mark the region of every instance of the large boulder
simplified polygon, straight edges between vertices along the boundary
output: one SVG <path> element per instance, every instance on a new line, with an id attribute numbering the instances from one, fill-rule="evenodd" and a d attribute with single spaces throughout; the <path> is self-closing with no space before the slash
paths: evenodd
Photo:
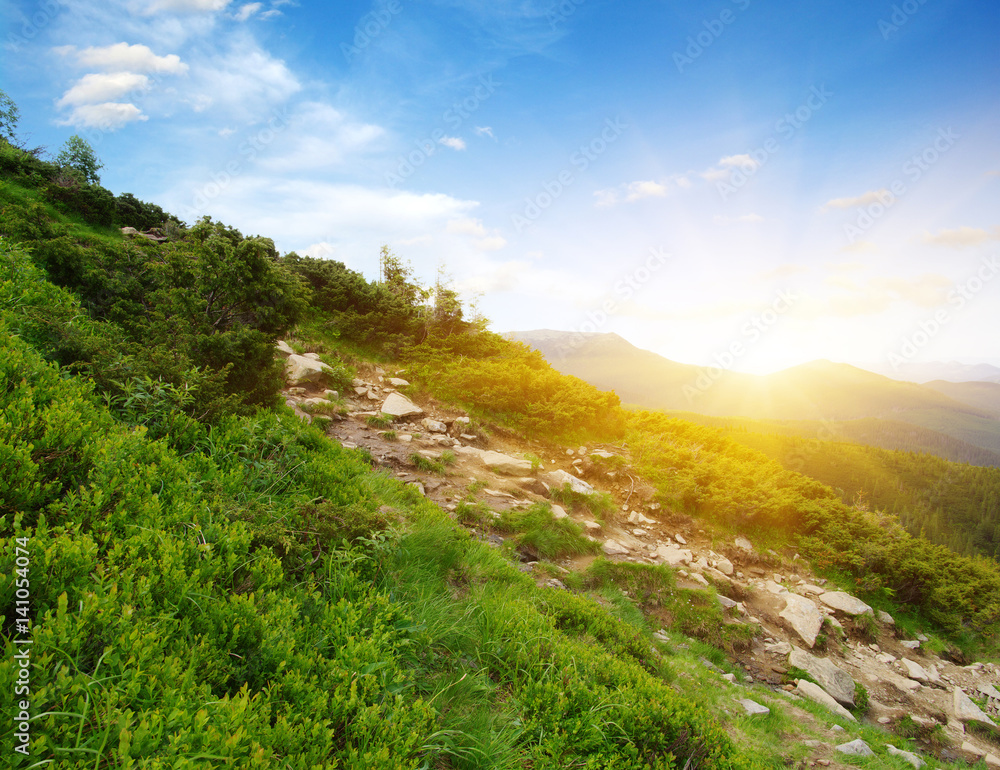
<path id="1" fill-rule="evenodd" d="M 676 567 L 692 563 L 693 553 L 687 549 L 682 549 L 675 545 L 671 544 L 669 545 L 660 545 L 655 551 L 654 556 L 659 559 L 662 563 L 672 567 Z"/>
<path id="2" fill-rule="evenodd" d="M 823 618 L 815 603 L 805 597 L 786 592 L 780 596 L 786 600 L 785 607 L 779 615 L 794 632 L 805 642 L 808 647 L 812 648 L 822 625 Z"/>
<path id="3" fill-rule="evenodd" d="M 382 413 L 390 415 L 394 417 L 406 417 L 423 414 L 423 410 L 409 399 L 401 394 L 393 392 L 389 394 L 383 403 L 380 409 Z"/>
<path id="4" fill-rule="evenodd" d="M 816 684 L 807 680 L 799 679 L 796 683 L 796 692 L 799 694 L 825 706 L 838 715 L 851 721 L 856 721 L 852 714 L 829 695 L 823 688 Z"/>
<path id="5" fill-rule="evenodd" d="M 291 355 L 295 355 L 295 351 L 283 340 L 278 340 L 275 344 L 275 350 L 277 354 L 283 358 L 286 358 Z"/>
<path id="6" fill-rule="evenodd" d="M 974 722 L 986 725 L 993 728 L 997 727 L 996 723 L 979 708 L 964 692 L 960 687 L 956 686 L 953 693 L 954 716 L 961 722 Z"/>
<path id="7" fill-rule="evenodd" d="M 568 483 L 573 491 L 582 494 L 592 494 L 595 490 L 590 484 L 563 470 L 559 469 L 545 474 L 546 480 L 553 486 L 557 488 L 561 488 Z"/>
<path id="8" fill-rule="evenodd" d="M 315 359 L 293 353 L 287 356 L 285 363 L 285 374 L 286 380 L 290 385 L 295 386 L 311 383 L 319 383 L 326 372 L 333 373 L 333 369 L 327 365 Z"/>
<path id="9" fill-rule="evenodd" d="M 480 458 L 485 465 L 495 472 L 506 475 L 517 476 L 524 476 L 532 472 L 532 466 L 529 461 L 513 457 L 500 452 L 488 450 L 479 453 Z"/>
<path id="10" fill-rule="evenodd" d="M 817 657 L 795 647 L 789 656 L 788 662 L 792 666 L 810 674 L 823 689 L 842 705 L 853 708 L 854 702 L 855 682 L 851 676 L 828 659 Z"/>
<path id="11" fill-rule="evenodd" d="M 838 591 L 836 592 L 827 592 L 820 595 L 819 600 L 832 609 L 842 612 L 847 615 L 856 616 L 864 614 L 874 616 L 874 612 L 871 607 L 859 599 L 847 593 Z"/>

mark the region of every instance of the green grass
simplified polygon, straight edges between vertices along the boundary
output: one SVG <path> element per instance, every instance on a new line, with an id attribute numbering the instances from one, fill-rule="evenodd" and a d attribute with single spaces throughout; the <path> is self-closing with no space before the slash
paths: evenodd
<path id="1" fill-rule="evenodd" d="M 516 534 L 515 539 L 518 546 L 531 552 L 539 559 L 555 559 L 573 555 L 597 553 L 601 545 L 589 539 L 584 535 L 582 527 L 568 518 L 556 520 L 549 505 L 544 503 L 537 503 L 527 508 L 521 509 L 513 508 L 503 512 L 496 526 L 498 530 Z"/>

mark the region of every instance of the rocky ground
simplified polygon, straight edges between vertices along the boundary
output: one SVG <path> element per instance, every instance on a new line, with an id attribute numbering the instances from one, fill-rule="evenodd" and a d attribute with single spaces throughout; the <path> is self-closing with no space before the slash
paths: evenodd
<path id="1" fill-rule="evenodd" d="M 374 367 L 360 372 L 350 393 L 335 394 L 311 383 L 309 371 L 322 371 L 317 357 L 292 355 L 289 349 L 287 402 L 303 419 L 324 421 L 328 433 L 346 446 L 366 449 L 374 460 L 449 512 L 470 494 L 496 512 L 549 499 L 549 490 L 569 482 L 578 492 L 608 491 L 619 507 L 599 525 L 586 514 L 552 506 L 557 516 L 572 516 L 599 542 L 608 559 L 668 565 L 676 569 L 681 587 L 716 591 L 732 622 L 758 626 L 752 647 L 738 654 L 734 663 L 744 672 L 743 681 L 731 674 L 719 685 L 733 688 L 733 699 L 750 713 L 762 707 L 753 700 L 755 689 L 765 687 L 787 699 L 796 719 L 814 721 L 816 717 L 794 705 L 802 697 L 820 702 L 844 718 L 855 719 L 845 708 L 854 704 L 856 682 L 866 688 L 871 708 L 863 719 L 886 727 L 885 744 L 892 745 L 891 729 L 908 716 L 927 750 L 923 757 L 899 755 L 917 768 L 933 761 L 984 760 L 987 766 L 1000 767 L 1000 745 L 991 716 L 1000 713 L 1000 667 L 992 663 L 960 665 L 931 653 L 923 645 L 927 638 L 901 639 L 892 617 L 843 592 L 829 589 L 796 554 L 759 551 L 743 537 L 722 541 L 690 518 L 662 511 L 652 502 L 653 489 L 629 470 L 627 450 L 612 446 L 562 448 L 527 446 L 512 438 L 482 435 L 467 415 L 420 397 L 417 404 L 400 392 L 409 383 Z M 810 766 L 847 767 L 839 762 L 852 752 L 865 753 L 864 742 L 839 740 L 836 727 L 827 741 L 810 741 Z M 432 462 L 450 459 L 445 474 L 418 467 L 415 454 Z M 549 573 L 538 573 L 538 583 L 562 587 Z M 808 672 L 810 679 L 787 680 L 796 670 Z M 531 554 L 523 554 L 526 569 L 532 569 Z M 580 568 L 580 560 L 563 566 Z"/>

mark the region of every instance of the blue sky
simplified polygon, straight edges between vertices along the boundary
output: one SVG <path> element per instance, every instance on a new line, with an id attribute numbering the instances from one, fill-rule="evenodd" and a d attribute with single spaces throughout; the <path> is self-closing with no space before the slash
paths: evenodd
<path id="1" fill-rule="evenodd" d="M 894 2 L 607 2 L 600 0 L 321 2 L 197 0 L 49 0 L 40 4 L 3 0 L 3 89 L 20 105 L 26 142 L 56 151 L 73 132 L 90 140 L 105 164 L 103 185 L 158 203 L 190 223 L 206 213 L 245 232 L 273 236 L 280 250 L 336 259 L 374 279 L 380 246 L 387 243 L 428 284 L 442 262 L 467 299 L 481 292 L 480 307 L 497 331 L 539 328 L 619 333 L 635 344 L 682 362 L 764 372 L 819 358 L 869 365 L 937 360 L 1000 361 L 1000 56 L 1000 8 L 995 2 L 936 0 Z"/>

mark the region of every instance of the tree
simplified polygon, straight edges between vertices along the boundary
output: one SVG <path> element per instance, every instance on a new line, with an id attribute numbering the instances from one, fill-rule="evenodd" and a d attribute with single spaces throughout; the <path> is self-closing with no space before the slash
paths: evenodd
<path id="1" fill-rule="evenodd" d="M 17 125 L 19 121 L 19 109 L 13 100 L 0 88 L 0 137 L 4 138 L 7 142 L 13 145 L 15 144 L 15 133 Z"/>
<path id="2" fill-rule="evenodd" d="M 66 142 L 56 159 L 56 164 L 62 167 L 70 169 L 78 173 L 87 184 L 100 184 L 100 178 L 98 171 L 104 167 L 89 142 L 77 135 L 73 135 Z"/>

